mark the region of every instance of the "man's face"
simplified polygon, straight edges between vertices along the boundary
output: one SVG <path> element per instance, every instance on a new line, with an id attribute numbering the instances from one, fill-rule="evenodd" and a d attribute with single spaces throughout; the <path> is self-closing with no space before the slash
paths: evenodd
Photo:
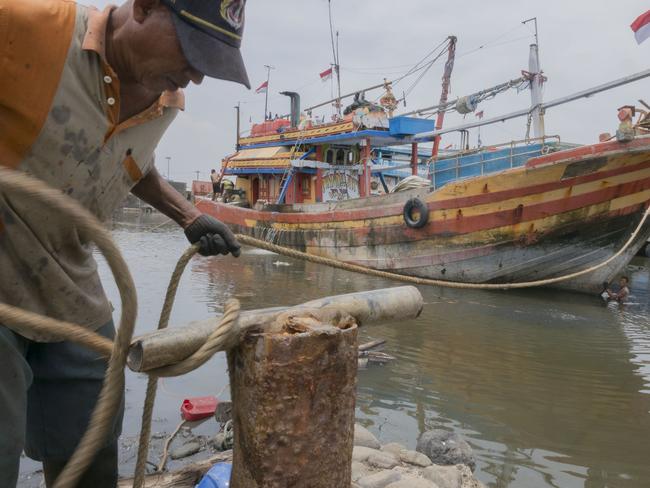
<path id="1" fill-rule="evenodd" d="M 626 279 L 625 278 L 621 278 L 619 281 L 619 285 L 622 287 L 624 287 L 628 285 L 628 283 Z"/>
<path id="2" fill-rule="evenodd" d="M 165 90 L 173 91 L 179 88 L 185 88 L 191 81 L 199 85 L 203 78 L 203 74 L 191 67 L 183 54 L 171 17 L 173 13 L 165 6 L 156 1 L 148 0 L 135 0 L 133 6 L 133 13 L 136 27 L 135 38 L 131 49 L 132 53 L 131 65 L 135 81 L 153 92 L 161 92 Z"/>

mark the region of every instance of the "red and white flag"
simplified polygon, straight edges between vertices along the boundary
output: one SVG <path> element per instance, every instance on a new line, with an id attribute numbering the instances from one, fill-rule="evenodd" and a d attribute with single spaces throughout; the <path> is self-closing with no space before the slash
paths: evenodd
<path id="1" fill-rule="evenodd" d="M 650 10 L 643 14 L 638 17 L 631 25 L 631 29 L 634 31 L 637 43 L 640 44 L 647 39 L 650 35 Z"/>
<path id="2" fill-rule="evenodd" d="M 266 93 L 268 90 L 268 81 L 266 81 L 260 85 L 256 90 L 256 93 Z"/>
<path id="3" fill-rule="evenodd" d="M 480 119 L 482 119 L 484 116 L 484 111 L 482 110 L 480 111 L 475 113 L 475 116 L 479 118 Z"/>
<path id="4" fill-rule="evenodd" d="M 332 77 L 333 72 L 333 68 L 331 66 L 330 68 L 320 73 L 320 77 L 321 81 L 325 82 L 331 79 Z"/>

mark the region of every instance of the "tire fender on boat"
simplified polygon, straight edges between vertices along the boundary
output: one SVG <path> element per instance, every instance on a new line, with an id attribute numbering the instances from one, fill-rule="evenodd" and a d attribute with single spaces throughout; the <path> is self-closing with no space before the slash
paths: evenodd
<path id="1" fill-rule="evenodd" d="M 428 206 L 418 198 L 411 198 L 405 203 L 403 211 L 403 217 L 407 226 L 411 228 L 421 228 L 428 223 L 429 213 Z M 414 209 L 415 211 L 416 209 L 418 217 L 417 218 L 413 218 Z"/>

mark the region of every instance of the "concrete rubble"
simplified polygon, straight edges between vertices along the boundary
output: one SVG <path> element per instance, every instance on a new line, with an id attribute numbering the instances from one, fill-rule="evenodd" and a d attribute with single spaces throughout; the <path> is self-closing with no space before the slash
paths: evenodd
<path id="1" fill-rule="evenodd" d="M 447 456 L 438 455 L 437 460 L 454 461 L 453 453 L 462 453 L 463 459 L 472 462 L 472 467 L 461 463 L 446 465 L 436 464 L 420 450 L 420 443 L 418 443 L 418 451 L 409 450 L 399 443 L 389 443 L 382 446 L 375 436 L 363 426 L 355 424 L 355 432 L 352 470 L 352 488 L 484 488 L 483 484 L 474 477 L 472 472 L 475 462 L 471 449 L 460 436 L 440 434 L 425 436 L 425 444 L 431 452 L 447 454 Z M 435 444 L 437 438 L 441 444 Z M 458 446 L 463 446 L 455 451 Z"/>

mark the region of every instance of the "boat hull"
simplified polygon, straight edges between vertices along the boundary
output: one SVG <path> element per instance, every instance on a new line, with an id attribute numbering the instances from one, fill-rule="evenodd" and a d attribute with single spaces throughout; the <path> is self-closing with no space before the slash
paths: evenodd
<path id="1" fill-rule="evenodd" d="M 650 201 L 650 138 L 640 138 L 626 144 L 611 142 L 562 151 L 530 160 L 524 167 L 450 183 L 432 192 L 421 190 L 338 202 L 256 210 L 237 208 L 205 200 L 196 203 L 201 210 L 227 223 L 235 231 L 308 252 L 370 267 L 414 276 L 472 283 L 507 283 L 531 281 L 566 275 L 601 263 L 613 255 L 626 243 L 642 217 Z M 613 280 L 650 236 L 650 225 L 645 225 L 635 240 L 620 257 L 601 269 L 556 286 L 586 292 L 599 292 L 603 282 Z M 429 209 L 428 223 L 420 229 L 407 227 L 403 218 L 403 206 L 409 198 L 419 198 Z"/>

